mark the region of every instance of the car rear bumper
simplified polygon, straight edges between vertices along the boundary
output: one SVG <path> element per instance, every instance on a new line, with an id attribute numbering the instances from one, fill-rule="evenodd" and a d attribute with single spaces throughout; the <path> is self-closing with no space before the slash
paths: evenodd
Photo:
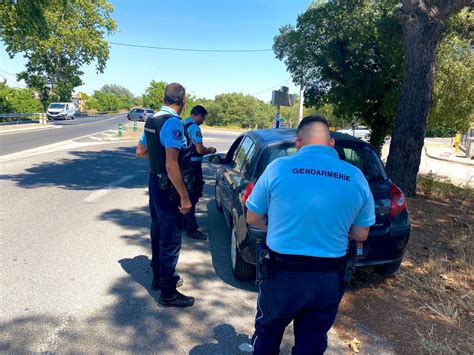
<path id="1" fill-rule="evenodd" d="M 411 226 L 406 226 L 404 227 L 392 228 L 389 232 L 382 235 L 369 236 L 367 241 L 364 244 L 363 255 L 359 257 L 357 265 L 362 266 L 380 265 L 395 262 L 401 260 L 405 254 L 408 243 L 411 230 Z"/>
<path id="2" fill-rule="evenodd" d="M 359 259 L 357 266 L 363 266 L 380 265 L 395 262 L 401 260 L 405 253 L 411 230 L 411 226 L 392 228 L 390 231 L 382 235 L 369 236 L 367 242 L 364 243 L 363 255 Z M 256 258 L 257 240 L 266 240 L 266 232 L 248 225 L 247 239 L 240 246 L 241 256 L 247 263 L 256 264 Z"/>

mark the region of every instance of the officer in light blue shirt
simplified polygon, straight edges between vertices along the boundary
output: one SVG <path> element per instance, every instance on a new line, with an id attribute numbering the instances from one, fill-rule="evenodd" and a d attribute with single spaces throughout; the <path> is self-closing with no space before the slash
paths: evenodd
<path id="1" fill-rule="evenodd" d="M 344 289 L 342 281 L 342 267 L 349 240 L 365 241 L 371 225 L 375 223 L 375 213 L 374 200 L 366 178 L 359 169 L 344 161 L 340 160 L 330 137 L 327 120 L 321 116 L 308 116 L 303 119 L 298 128 L 296 142 L 297 154 L 275 160 L 266 169 L 257 182 L 247 202 L 247 222 L 267 231 L 267 245 L 274 263 L 273 277 L 260 281 L 255 331 L 253 338 L 254 354 L 278 354 L 282 336 L 287 325 L 294 320 L 295 346 L 292 352 L 300 354 L 323 354 L 327 346 L 327 332 L 333 324 Z"/>
<path id="2" fill-rule="evenodd" d="M 191 307 L 194 303 L 194 298 L 181 293 L 176 289 L 184 283 L 176 270 L 181 244 L 181 236 L 177 231 L 177 221 L 182 220 L 182 216 L 189 212 L 192 206 L 187 189 L 186 181 L 191 170 L 190 149 L 179 114 L 185 109 L 186 95 L 184 87 L 177 83 L 172 83 L 166 86 L 163 100 L 165 104 L 157 114 L 148 118 L 136 149 L 136 156 L 141 157 L 148 157 L 150 169 L 148 190 L 151 221 L 150 231 L 152 256 L 150 265 L 153 273 L 152 290 L 161 290 L 158 302 L 162 307 Z"/>
<path id="3" fill-rule="evenodd" d="M 195 239 L 202 240 L 207 239 L 207 235 L 200 230 L 195 216 L 195 208 L 198 201 L 202 194 L 204 182 L 203 178 L 202 165 L 203 155 L 215 153 L 216 149 L 213 147 L 207 147 L 203 145 L 203 138 L 200 126 L 205 120 L 208 113 L 205 107 L 198 105 L 193 107 L 189 117 L 184 120 L 183 125 L 189 136 L 192 142 L 192 146 L 191 165 L 196 182 L 196 187 L 194 191 L 190 191 L 190 198 L 193 205 L 190 212 L 184 216 L 186 233 L 188 237 Z"/>

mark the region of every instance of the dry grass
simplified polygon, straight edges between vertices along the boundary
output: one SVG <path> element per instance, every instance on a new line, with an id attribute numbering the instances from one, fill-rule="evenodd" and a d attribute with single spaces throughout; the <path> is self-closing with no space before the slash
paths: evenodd
<path id="1" fill-rule="evenodd" d="M 433 196 L 441 198 L 448 197 L 461 200 L 461 201 L 470 200 L 472 201 L 474 198 L 474 189 L 468 186 L 467 184 L 463 185 L 455 185 L 449 182 L 448 178 L 441 177 L 433 174 L 431 170 L 428 174 L 424 175 L 418 175 L 417 180 L 417 185 L 419 189 L 427 199 Z"/>
<path id="2" fill-rule="evenodd" d="M 426 333 L 416 328 L 416 332 L 418 336 L 421 347 L 425 350 L 430 354 L 460 354 L 464 351 L 457 345 L 463 340 L 458 338 L 454 336 L 441 336 L 435 332 L 434 327 L 430 327 L 432 328 Z M 470 338 L 465 340 L 470 344 L 469 347 L 472 347 L 474 344 L 474 339 Z"/>

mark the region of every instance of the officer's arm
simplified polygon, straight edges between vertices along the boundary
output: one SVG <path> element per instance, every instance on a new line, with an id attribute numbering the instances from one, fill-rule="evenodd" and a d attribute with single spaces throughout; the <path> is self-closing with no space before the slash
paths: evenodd
<path id="1" fill-rule="evenodd" d="M 217 152 L 215 151 L 217 150 L 213 147 L 206 147 L 202 144 L 204 143 L 197 143 L 196 145 L 196 149 L 199 154 L 203 155 L 213 153 Z"/>
<path id="2" fill-rule="evenodd" d="M 190 201 L 189 196 L 182 178 L 181 171 L 179 165 L 179 150 L 175 148 L 166 148 L 166 168 L 169 178 L 176 189 L 180 197 L 181 201 L 181 210 L 189 210 L 187 211 L 182 211 L 183 213 L 187 213 L 192 206 Z"/>
<path id="3" fill-rule="evenodd" d="M 138 144 L 136 150 L 136 156 L 140 158 L 142 158 L 148 156 L 148 150 L 147 145 L 146 145 L 139 143 Z"/>
<path id="4" fill-rule="evenodd" d="M 252 212 L 249 208 L 247 211 L 246 219 L 247 223 L 256 227 L 260 229 L 260 230 L 267 231 L 267 215 L 263 214 L 259 214 Z"/>
<path id="5" fill-rule="evenodd" d="M 349 232 L 349 239 L 352 240 L 361 241 L 365 241 L 367 238 L 369 231 L 370 227 L 363 227 L 352 225 Z"/>

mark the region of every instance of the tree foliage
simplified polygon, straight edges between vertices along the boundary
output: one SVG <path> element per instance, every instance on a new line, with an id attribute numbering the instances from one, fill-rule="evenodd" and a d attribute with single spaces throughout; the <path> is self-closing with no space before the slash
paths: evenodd
<path id="1" fill-rule="evenodd" d="M 214 100 L 207 107 L 209 113 L 206 122 L 209 125 L 213 125 L 236 126 L 244 128 L 262 128 L 269 127 L 273 119 L 275 107 L 263 102 L 252 96 L 239 93 L 227 93 L 225 94 L 217 95 Z"/>
<path id="2" fill-rule="evenodd" d="M 18 75 L 18 79 L 23 79 L 31 87 L 40 91 L 44 104 L 51 100 L 68 101 L 74 88 L 82 84 L 80 77 L 83 73 L 81 67 L 96 61 L 96 70 L 103 73 L 109 54 L 109 45 L 103 37 L 116 31 L 116 22 L 109 16 L 113 9 L 112 5 L 106 0 L 43 0 L 37 1 L 19 0 L 15 2 L 4 1 L 0 3 L 0 37 L 5 44 L 7 53 L 12 57 L 21 52 L 27 61 L 25 70 Z"/>
<path id="3" fill-rule="evenodd" d="M 474 55 L 471 49 L 469 34 L 465 29 L 470 27 L 474 29 L 474 19 L 470 15 L 468 11 L 464 11 L 450 21 L 450 31 L 441 42 L 437 54 L 437 59 L 435 75 L 435 82 L 433 92 L 433 106 L 428 118 L 428 130 L 433 134 L 442 135 L 451 134 L 455 132 L 465 132 L 474 118 Z"/>
<path id="4" fill-rule="evenodd" d="M 109 84 L 103 86 L 100 90 L 96 90 L 90 98 L 88 98 L 87 107 L 93 109 L 100 111 L 117 111 L 131 108 L 138 105 L 138 101 L 130 91 L 126 88 L 116 84 Z"/>
<path id="5" fill-rule="evenodd" d="M 337 116 L 358 119 L 372 128 L 371 143 L 380 149 L 386 135 L 393 125 L 401 80 L 403 53 L 401 30 L 399 25 L 392 15 L 392 11 L 397 1 L 391 0 L 382 2 L 375 1 L 337 2 L 320 2 L 309 7 L 305 13 L 299 16 L 296 28 L 285 26 L 280 29 L 279 35 L 275 37 L 274 51 L 278 59 L 285 61 L 295 83 L 305 82 L 305 105 L 320 107 L 325 103 L 331 103 Z"/>
<path id="6" fill-rule="evenodd" d="M 34 99 L 34 90 L 30 89 L 14 88 L 10 87 L 3 83 L 0 83 L 0 113 L 35 113 L 42 112 L 42 106 L 38 99 Z"/>
<path id="7" fill-rule="evenodd" d="M 158 109 L 163 105 L 163 101 L 164 93 L 167 83 L 162 81 L 158 82 L 154 80 L 152 80 L 146 90 L 145 93 L 142 97 L 142 102 L 143 106 L 147 108 Z"/>

